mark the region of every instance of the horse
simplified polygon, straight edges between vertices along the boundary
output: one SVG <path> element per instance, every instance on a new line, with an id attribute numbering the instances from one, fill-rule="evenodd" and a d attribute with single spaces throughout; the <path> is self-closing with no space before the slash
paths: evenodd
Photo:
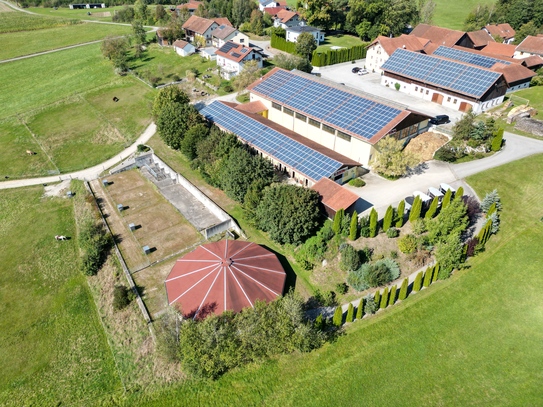
<path id="1" fill-rule="evenodd" d="M 30 150 L 26 150 L 26 154 L 29 155 L 35 155 L 36 153 Z"/>

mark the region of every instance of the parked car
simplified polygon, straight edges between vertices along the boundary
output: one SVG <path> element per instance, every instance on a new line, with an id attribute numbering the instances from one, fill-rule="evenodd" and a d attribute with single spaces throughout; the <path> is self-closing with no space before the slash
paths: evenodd
<path id="1" fill-rule="evenodd" d="M 361 69 L 358 71 L 358 75 L 364 75 L 369 74 L 368 70 L 364 68 L 365 69 Z"/>
<path id="2" fill-rule="evenodd" d="M 414 200 L 414 196 L 409 196 L 404 199 L 405 203 L 405 209 L 406 211 L 410 211 L 412 207 Z"/>
<path id="3" fill-rule="evenodd" d="M 429 123 L 435 125 L 445 124 L 450 122 L 449 116 L 447 115 L 438 115 L 433 118 L 429 120 Z"/>
<path id="4" fill-rule="evenodd" d="M 356 73 L 355 74 L 359 72 L 361 69 L 360 67 L 356 67 L 352 68 L 352 73 Z"/>

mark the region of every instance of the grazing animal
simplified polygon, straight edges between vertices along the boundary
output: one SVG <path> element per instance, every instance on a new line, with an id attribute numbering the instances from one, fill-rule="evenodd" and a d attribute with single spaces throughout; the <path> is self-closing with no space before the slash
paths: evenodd
<path id="1" fill-rule="evenodd" d="M 63 240 L 67 240 L 67 237 L 62 235 L 55 235 L 55 239 L 58 241 Z"/>
<path id="2" fill-rule="evenodd" d="M 26 150 L 26 154 L 29 155 L 35 155 L 36 153 L 30 150 Z"/>

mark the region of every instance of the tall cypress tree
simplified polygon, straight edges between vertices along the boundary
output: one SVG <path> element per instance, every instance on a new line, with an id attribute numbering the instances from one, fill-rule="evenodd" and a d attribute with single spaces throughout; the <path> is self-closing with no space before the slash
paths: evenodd
<path id="1" fill-rule="evenodd" d="M 418 219 L 420 218 L 422 209 L 422 201 L 420 197 L 416 196 L 413 203 L 409 216 L 409 221 L 412 223 Z"/>
<path id="2" fill-rule="evenodd" d="M 381 295 L 380 290 L 377 290 L 374 295 L 374 301 L 377 306 L 381 305 L 380 304 Z"/>
<path id="3" fill-rule="evenodd" d="M 437 196 L 435 197 L 434 197 L 428 210 L 425 215 L 425 219 L 432 219 L 436 214 L 438 206 L 439 200 Z"/>
<path id="4" fill-rule="evenodd" d="M 394 286 L 391 287 L 389 295 L 389 299 L 388 304 L 389 306 L 394 305 L 394 304 L 396 301 L 397 288 L 395 284 Z"/>
<path id="5" fill-rule="evenodd" d="M 336 235 L 340 233 L 344 214 L 344 210 L 343 209 L 339 209 L 336 213 L 334 217 L 333 226 L 332 224 L 332 229 Z"/>
<path id="6" fill-rule="evenodd" d="M 336 307 L 336 308 L 334 313 L 332 322 L 336 327 L 340 327 L 342 325 L 343 321 L 343 314 L 341 306 Z"/>
<path id="7" fill-rule="evenodd" d="M 370 213 L 370 219 L 369 217 L 370 222 L 369 226 L 370 232 L 370 237 L 372 237 L 372 238 L 376 236 L 378 231 L 378 214 L 374 207 L 372 209 Z"/>
<path id="8" fill-rule="evenodd" d="M 397 216 L 395 222 L 396 220 L 395 225 L 397 228 L 401 228 L 403 226 L 405 207 L 405 201 L 403 200 L 401 200 L 398 205 L 396 213 Z"/>
<path id="9" fill-rule="evenodd" d="M 418 273 L 413 284 L 413 291 L 417 291 L 416 292 L 420 291 L 422 282 L 422 275 L 423 275 L 422 271 Z"/>
<path id="10" fill-rule="evenodd" d="M 408 290 L 408 278 L 404 278 L 404 279 L 401 286 L 399 294 L 399 300 L 404 300 L 407 298 Z"/>
<path id="11" fill-rule="evenodd" d="M 451 200 L 452 192 L 450 189 L 448 189 L 445 194 L 442 200 L 441 208 L 441 212 L 442 211 L 449 205 Z"/>
<path id="12" fill-rule="evenodd" d="M 455 194 L 455 199 L 462 199 L 462 198 L 464 194 L 464 190 L 462 186 L 460 186 L 457 190 Z"/>
<path id="13" fill-rule="evenodd" d="M 392 225 L 394 211 L 392 206 L 390 206 L 388 207 L 383 220 L 383 231 L 388 231 L 388 230 Z"/>
<path id="14" fill-rule="evenodd" d="M 437 263 L 434 265 L 432 279 L 432 283 L 436 281 L 437 281 L 438 277 L 439 269 L 439 263 Z"/>
<path id="15" fill-rule="evenodd" d="M 384 309 L 385 308 L 387 307 L 388 303 L 388 287 L 385 287 L 382 294 L 381 295 L 380 304 L 380 308 Z"/>
<path id="16" fill-rule="evenodd" d="M 351 219 L 350 228 L 349 239 L 353 241 L 357 239 L 358 237 L 358 215 L 356 210 L 355 210 L 352 215 Z"/>
<path id="17" fill-rule="evenodd" d="M 354 307 L 352 303 L 349 303 L 346 319 L 346 322 L 353 322 L 354 314 Z"/>
<path id="18" fill-rule="evenodd" d="M 363 318 L 364 312 L 364 298 L 361 298 L 358 306 L 357 309 L 356 315 L 356 319 L 359 320 Z"/>
<path id="19" fill-rule="evenodd" d="M 429 267 L 428 267 L 424 273 L 423 284 L 424 287 L 428 287 L 431 283 L 431 279 L 433 271 L 433 268 Z"/>

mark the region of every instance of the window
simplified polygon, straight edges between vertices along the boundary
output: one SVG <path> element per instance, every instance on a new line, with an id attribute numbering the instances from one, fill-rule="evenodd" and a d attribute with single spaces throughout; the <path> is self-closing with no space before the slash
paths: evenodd
<path id="1" fill-rule="evenodd" d="M 331 134 L 335 134 L 335 129 L 331 127 L 324 124 L 323 123 L 322 128 L 323 130 Z"/>
<path id="2" fill-rule="evenodd" d="M 305 122 L 306 122 L 306 118 L 307 120 L 306 116 L 303 115 L 299 113 L 296 113 L 296 118 Z"/>
<path id="3" fill-rule="evenodd" d="M 283 110 L 284 113 L 290 116 L 294 116 L 294 112 L 292 110 L 285 107 Z"/>
<path id="4" fill-rule="evenodd" d="M 425 94 L 426 93 L 427 96 L 429 94 L 429 90 L 426 90 Z"/>
<path id="5" fill-rule="evenodd" d="M 447 97 L 447 102 L 450 102 L 451 101 L 451 97 Z"/>
<path id="6" fill-rule="evenodd" d="M 456 97 L 453 101 L 454 104 L 457 104 L 457 100 Z"/>
<path id="7" fill-rule="evenodd" d="M 244 43 L 244 39 L 242 37 L 240 40 L 239 38 L 240 44 L 242 44 Z"/>
<path id="8" fill-rule="evenodd" d="M 417 85 L 415 88 L 415 91 L 419 91 L 417 90 L 419 89 Z"/>
<path id="9" fill-rule="evenodd" d="M 420 91 L 421 95 L 423 92 L 423 88 L 421 88 Z"/>
<path id="10" fill-rule="evenodd" d="M 282 110 L 281 107 L 282 106 L 274 102 L 272 102 L 272 107 L 280 111 Z"/>
<path id="11" fill-rule="evenodd" d="M 338 131 L 337 134 L 338 137 L 349 142 L 351 141 L 351 136 L 340 131 Z"/>
<path id="12" fill-rule="evenodd" d="M 312 125 L 318 128 L 320 128 L 320 122 L 317 121 L 310 118 L 308 120 L 310 125 Z"/>

